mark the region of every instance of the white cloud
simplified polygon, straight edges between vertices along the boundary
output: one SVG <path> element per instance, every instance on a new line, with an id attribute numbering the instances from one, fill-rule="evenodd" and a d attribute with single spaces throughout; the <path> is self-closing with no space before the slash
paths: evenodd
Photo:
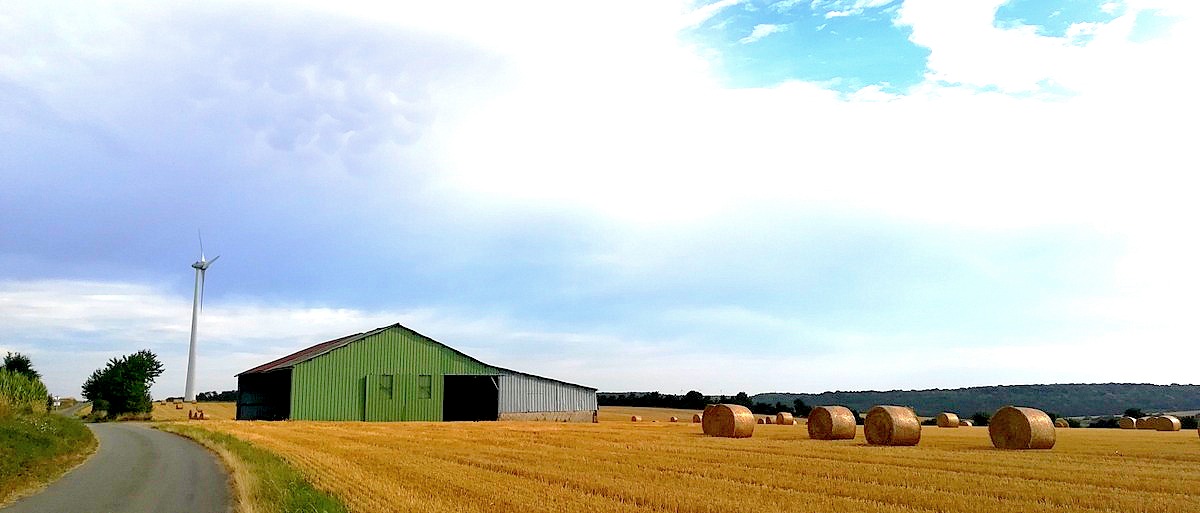
<path id="1" fill-rule="evenodd" d="M 682 25 L 686 27 L 693 27 L 698 26 L 715 16 L 721 11 L 727 8 L 743 3 L 745 0 L 719 0 L 710 4 L 704 5 L 686 14 L 684 17 Z M 750 3 L 745 6 L 750 9 Z"/>
<path id="2" fill-rule="evenodd" d="M 648 378 L 659 373 L 653 362 L 664 362 L 683 352 L 706 354 L 677 341 L 651 341 L 614 334 L 529 329 L 510 319 L 469 312 L 448 313 L 432 309 L 367 311 L 357 309 L 294 305 L 266 305 L 254 300 L 208 301 L 199 324 L 197 391 L 236 389 L 235 374 L 319 342 L 396 323 L 400 323 L 488 363 L 586 385 L 609 388 L 661 386 Z M 53 393 L 77 396 L 82 382 L 109 359 L 144 348 L 154 351 L 167 368 L 151 390 L 156 398 L 183 394 L 190 328 L 191 296 L 171 293 L 157 285 L 118 282 L 37 280 L 0 282 L 0 350 L 27 353 Z M 658 381 L 686 386 L 698 386 L 681 370 L 678 381 Z M 736 387 L 739 377 L 730 376 L 717 381 Z M 710 354 L 703 357 L 711 367 L 723 357 Z"/>
<path id="3" fill-rule="evenodd" d="M 754 27 L 749 35 L 740 39 L 739 43 L 744 44 L 748 44 L 756 42 L 770 35 L 788 30 L 788 25 L 768 24 L 759 24 Z"/>
<path id="4" fill-rule="evenodd" d="M 814 0 L 811 5 L 814 12 L 825 11 L 824 18 L 829 19 L 838 17 L 855 16 L 864 13 L 867 9 L 871 9 L 885 7 L 895 2 L 895 0 Z"/>
<path id="5" fill-rule="evenodd" d="M 778 12 L 783 13 L 791 10 L 795 6 L 802 3 L 806 3 L 807 0 L 781 0 L 770 4 L 770 8 Z"/>

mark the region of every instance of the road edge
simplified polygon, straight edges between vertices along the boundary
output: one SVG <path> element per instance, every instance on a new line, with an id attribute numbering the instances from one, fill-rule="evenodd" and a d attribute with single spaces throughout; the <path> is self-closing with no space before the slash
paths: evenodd
<path id="1" fill-rule="evenodd" d="M 296 468 L 279 455 L 234 436 L 182 421 L 155 422 L 153 428 L 192 440 L 215 454 L 227 472 L 231 494 L 231 510 L 236 513 L 311 511 L 318 513 L 346 513 L 348 509 L 340 499 L 332 494 L 318 489 Z"/>

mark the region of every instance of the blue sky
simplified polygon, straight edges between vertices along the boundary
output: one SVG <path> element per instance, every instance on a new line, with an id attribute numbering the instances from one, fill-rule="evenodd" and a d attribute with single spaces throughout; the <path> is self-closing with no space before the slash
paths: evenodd
<path id="1" fill-rule="evenodd" d="M 106 359 L 148 347 L 168 364 L 154 395 L 182 394 L 198 228 L 208 255 L 223 255 L 210 271 L 200 334 L 199 390 L 232 390 L 235 373 L 320 341 L 399 322 L 491 363 L 610 390 L 718 393 L 913 388 L 1056 382 L 1191 382 L 1197 285 L 1193 162 L 1197 100 L 1188 83 L 1200 12 L 1178 2 L 864 1 L 721 2 L 489 3 L 450 6 L 359 2 L 222 3 L 10 4 L 0 17 L 0 348 L 30 354 L 53 391 L 70 395 Z"/>

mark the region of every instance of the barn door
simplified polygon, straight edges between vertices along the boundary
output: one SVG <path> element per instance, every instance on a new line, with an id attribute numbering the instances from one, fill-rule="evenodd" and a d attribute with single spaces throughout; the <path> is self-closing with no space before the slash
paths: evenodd
<path id="1" fill-rule="evenodd" d="M 388 374 L 374 374 L 366 376 L 365 389 L 364 421 L 388 421 L 405 420 L 405 410 L 406 388 L 403 376 Z"/>

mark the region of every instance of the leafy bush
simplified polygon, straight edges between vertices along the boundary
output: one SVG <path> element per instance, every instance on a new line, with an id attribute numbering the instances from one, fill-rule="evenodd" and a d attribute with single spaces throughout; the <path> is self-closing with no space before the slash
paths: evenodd
<path id="1" fill-rule="evenodd" d="M 152 400 L 150 394 L 150 387 L 154 381 L 163 371 L 163 366 L 150 350 L 143 350 L 131 355 L 111 359 L 104 368 L 96 370 L 83 385 L 83 396 L 93 402 L 93 412 L 105 411 L 107 418 L 113 419 L 128 413 L 149 413 L 152 409 Z"/>

